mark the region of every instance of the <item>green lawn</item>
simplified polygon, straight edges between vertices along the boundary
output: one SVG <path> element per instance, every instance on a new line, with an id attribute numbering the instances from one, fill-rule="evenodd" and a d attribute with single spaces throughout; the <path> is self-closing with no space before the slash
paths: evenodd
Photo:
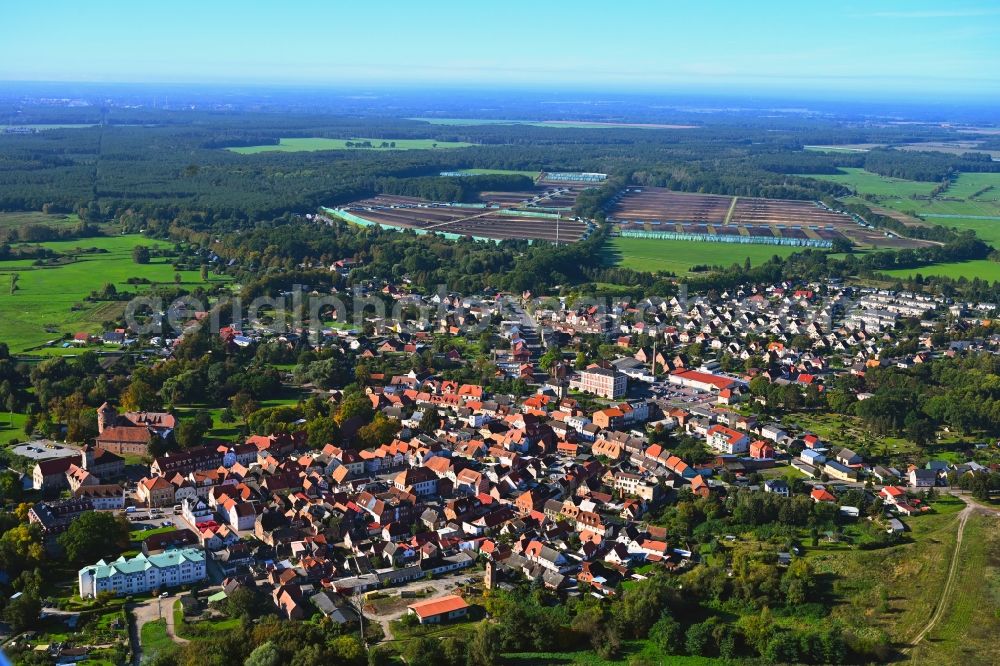
<path id="1" fill-rule="evenodd" d="M 739 245 L 728 243 L 612 237 L 608 240 L 603 252 L 606 264 L 618 265 L 640 271 L 671 271 L 680 275 L 688 272 L 691 267 L 697 265 L 716 265 L 729 266 L 735 263 L 742 264 L 748 256 L 754 265 L 763 263 L 775 255 L 787 256 L 804 248 L 769 245 Z"/>
<path id="2" fill-rule="evenodd" d="M 0 341 L 7 342 L 12 351 L 19 352 L 60 337 L 64 334 L 82 331 L 97 333 L 102 330 L 102 322 L 119 319 L 127 302 L 88 302 L 84 300 L 93 290 L 101 290 L 106 283 L 114 283 L 119 291 L 140 292 L 146 286 L 131 286 L 125 283 L 131 277 L 145 278 L 155 283 L 173 283 L 175 271 L 169 259 L 154 258 L 150 264 L 134 264 L 131 252 L 136 245 L 170 248 L 172 244 L 137 235 L 42 243 L 59 252 L 75 255 L 72 262 L 54 266 L 34 267 L 31 261 L 17 260 L 0 262 Z M 184 285 L 202 284 L 199 271 L 181 271 L 181 278 Z M 16 293 L 11 294 L 9 288 L 11 277 L 15 272 L 19 276 Z M 89 254 L 79 253 L 75 248 L 100 248 L 107 252 Z M 210 283 L 222 280 L 217 276 L 209 276 Z"/>
<path id="3" fill-rule="evenodd" d="M 22 438 L 24 434 L 23 431 L 26 416 L 23 414 L 7 412 L 0 412 L 0 443 L 6 443 L 7 440 L 13 438 Z"/>
<path id="4" fill-rule="evenodd" d="M 143 651 L 143 655 L 147 657 L 157 652 L 173 647 L 174 643 L 168 635 L 166 628 L 166 620 L 162 618 L 157 620 L 148 622 L 141 627 L 140 641 Z"/>
<path id="5" fill-rule="evenodd" d="M 872 432 L 859 417 L 828 413 L 797 412 L 787 414 L 784 423 L 791 424 L 813 433 L 832 445 L 866 449 L 881 462 L 890 462 L 898 466 L 911 462 L 916 463 L 923 463 L 929 458 L 949 459 L 970 446 L 969 441 L 977 441 L 982 435 L 973 434 L 967 439 L 956 433 L 940 431 L 936 440 L 922 449 L 918 447 L 911 441 L 901 437 L 879 435 Z"/>
<path id="6" fill-rule="evenodd" d="M 407 150 L 461 148 L 475 145 L 470 143 L 450 141 L 440 141 L 432 139 L 374 139 L 368 138 L 340 139 L 314 137 L 312 138 L 281 138 L 278 145 L 265 145 L 227 148 L 227 150 L 242 154 L 256 154 L 266 152 L 293 152 L 349 149 L 366 150 Z M 347 147 L 346 142 L 356 143 L 365 141 L 371 142 L 372 147 Z M 395 147 L 381 147 L 382 142 L 395 142 Z"/>
<path id="7" fill-rule="evenodd" d="M 142 541 L 151 536 L 164 533 L 170 532 L 177 529 L 173 524 L 167 527 L 163 527 L 147 530 L 135 530 L 130 532 L 130 540 L 138 546 Z"/>
<path id="8" fill-rule="evenodd" d="M 180 600 L 174 602 L 173 612 L 175 634 L 182 638 L 193 639 L 199 637 L 209 636 L 214 633 L 223 633 L 239 628 L 241 623 L 240 618 L 220 618 L 193 622 L 189 622 L 185 620 Z"/>

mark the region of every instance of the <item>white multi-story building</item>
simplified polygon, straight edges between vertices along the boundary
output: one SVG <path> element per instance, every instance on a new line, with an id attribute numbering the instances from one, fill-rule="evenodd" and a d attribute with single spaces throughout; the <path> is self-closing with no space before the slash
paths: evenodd
<path id="1" fill-rule="evenodd" d="M 627 376 L 614 370 L 596 367 L 581 370 L 577 378 L 571 379 L 570 388 L 597 395 L 609 399 L 614 399 L 625 395 L 627 388 Z"/>
<path id="2" fill-rule="evenodd" d="M 150 556 L 140 554 L 128 560 L 123 556 L 109 564 L 102 560 L 79 571 L 79 593 L 81 598 L 92 598 L 102 592 L 112 592 L 117 596 L 141 594 L 160 588 L 174 587 L 206 579 L 206 563 L 203 551 L 191 547 L 174 550 L 170 550 Z"/>

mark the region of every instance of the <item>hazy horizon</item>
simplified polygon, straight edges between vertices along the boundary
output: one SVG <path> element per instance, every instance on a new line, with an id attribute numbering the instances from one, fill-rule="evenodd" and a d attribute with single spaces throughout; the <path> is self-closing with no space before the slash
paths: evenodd
<path id="1" fill-rule="evenodd" d="M 663 6 L 646 2 L 602 3 L 583 1 L 565 9 L 513 0 L 502 11 L 448 1 L 419 6 L 406 3 L 358 6 L 308 1 L 253 8 L 228 0 L 207 6 L 185 0 L 168 5 L 121 4 L 105 0 L 80 5 L 59 0 L 41 5 L 9 6 L 0 34 L 0 80 L 70 82 L 303 87 L 422 87 L 659 93 L 670 92 L 748 94 L 794 98 L 899 98 L 947 101 L 951 96 L 974 100 L 1000 99 L 1000 7 L 979 0 L 945 8 L 933 2 L 853 2 L 814 8 L 787 1 L 750 5 Z"/>

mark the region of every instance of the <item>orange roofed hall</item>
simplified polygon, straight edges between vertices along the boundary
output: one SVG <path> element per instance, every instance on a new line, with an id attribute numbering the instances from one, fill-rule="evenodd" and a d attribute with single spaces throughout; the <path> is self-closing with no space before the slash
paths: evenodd
<path id="1" fill-rule="evenodd" d="M 447 596 L 408 605 L 409 612 L 415 614 L 421 624 L 432 623 L 439 623 L 443 621 L 463 617 L 467 614 L 469 606 L 461 596 L 455 595 Z"/>

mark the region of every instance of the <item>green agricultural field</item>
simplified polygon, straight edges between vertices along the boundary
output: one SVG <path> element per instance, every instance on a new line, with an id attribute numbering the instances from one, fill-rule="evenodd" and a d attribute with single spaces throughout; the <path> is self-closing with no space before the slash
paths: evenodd
<path id="1" fill-rule="evenodd" d="M 887 199 L 880 204 L 896 208 L 892 203 L 906 204 L 911 207 L 918 202 L 909 198 L 912 194 L 928 196 L 937 184 L 885 177 L 859 168 L 842 167 L 843 174 L 802 174 L 802 177 L 811 178 L 833 182 L 849 187 L 861 194 L 870 194 Z"/>
<path id="2" fill-rule="evenodd" d="M 1000 217 L 993 219 L 982 219 L 966 217 L 941 217 L 933 215 L 926 215 L 926 220 L 931 223 L 947 227 L 952 227 L 961 230 L 972 230 L 979 238 L 996 247 L 1000 247 Z"/>
<path id="3" fill-rule="evenodd" d="M 803 176 L 842 184 L 863 195 L 875 195 L 879 205 L 908 213 L 916 213 L 931 222 L 949 226 L 962 226 L 962 221 L 958 219 L 940 218 L 936 216 L 979 217 L 995 217 L 1000 224 L 1000 173 L 964 173 L 959 175 L 947 190 L 934 199 L 915 199 L 911 196 L 928 196 L 938 184 L 885 177 L 857 168 L 841 168 L 844 174 L 833 175 L 817 174 Z"/>
<path id="4" fill-rule="evenodd" d="M 41 244 L 59 252 L 75 255 L 71 262 L 55 266 L 35 267 L 30 260 L 0 261 L 0 341 L 7 342 L 13 352 L 21 352 L 60 337 L 65 333 L 83 332 L 100 333 L 104 321 L 117 319 L 124 310 L 125 302 L 85 302 L 85 297 L 109 283 L 114 283 L 119 291 L 137 291 L 148 287 L 125 284 L 130 277 L 145 278 L 155 283 L 174 283 L 175 271 L 169 259 L 157 258 L 147 265 L 134 264 L 131 252 L 136 245 L 155 247 L 173 247 L 170 243 L 135 235 L 52 242 Z M 199 271 L 182 271 L 182 284 L 201 284 Z M 78 248 L 100 248 L 107 252 L 88 254 L 73 253 Z M 18 275 L 17 290 L 11 295 L 10 284 L 12 274 Z M 223 279 L 212 275 L 210 281 Z"/>
<path id="5" fill-rule="evenodd" d="M 970 280 L 975 278 L 979 278 L 991 282 L 1000 281 L 1000 263 L 987 260 L 972 260 L 972 261 L 935 264 L 913 269 L 896 269 L 883 271 L 884 274 L 897 278 L 907 278 L 919 273 L 924 276 L 937 276 L 957 279 L 963 277 Z"/>
<path id="6" fill-rule="evenodd" d="M 729 266 L 735 263 L 743 264 L 747 257 L 755 264 L 763 263 L 775 255 L 787 256 L 804 248 L 769 245 L 742 245 L 697 241 L 664 240 L 614 237 L 608 240 L 604 248 L 605 263 L 641 271 L 670 271 L 679 275 L 688 273 L 691 267 L 696 265 Z"/>
<path id="7" fill-rule="evenodd" d="M 451 141 L 440 141 L 432 139 L 377 139 L 367 138 L 344 139 L 322 138 L 281 138 L 278 145 L 265 145 L 227 148 L 227 150 L 242 154 L 257 154 L 267 152 L 293 152 L 335 150 L 398 150 L 443 149 L 471 147 L 475 144 Z M 352 144 L 365 141 L 372 143 L 371 147 L 347 146 L 348 141 Z M 394 147 L 381 147 L 382 142 L 395 143 Z"/>
<path id="8" fill-rule="evenodd" d="M 30 225 L 43 225 L 51 227 L 60 227 L 73 226 L 79 224 L 79 217 L 75 214 L 61 215 L 63 214 L 48 214 L 40 212 L 0 212 L 0 230 L 10 228 L 15 228 Z"/>

